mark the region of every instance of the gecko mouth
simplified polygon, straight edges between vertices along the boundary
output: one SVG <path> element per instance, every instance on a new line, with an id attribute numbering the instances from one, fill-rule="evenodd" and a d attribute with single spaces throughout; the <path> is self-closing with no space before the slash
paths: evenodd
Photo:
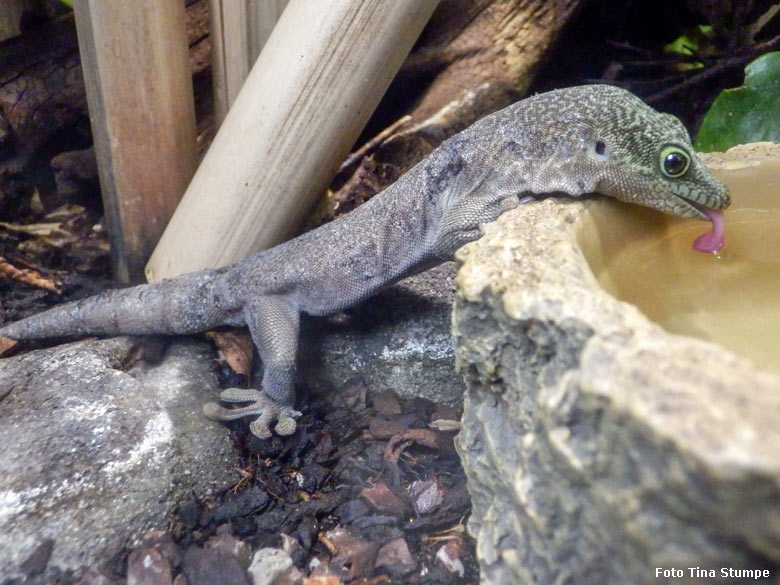
<path id="1" fill-rule="evenodd" d="M 724 246 L 724 221 L 723 214 L 721 210 L 708 207 L 691 200 L 677 195 L 681 200 L 695 210 L 702 219 L 706 219 L 712 222 L 712 229 L 696 238 L 692 246 L 694 250 L 704 253 L 716 253 Z"/>

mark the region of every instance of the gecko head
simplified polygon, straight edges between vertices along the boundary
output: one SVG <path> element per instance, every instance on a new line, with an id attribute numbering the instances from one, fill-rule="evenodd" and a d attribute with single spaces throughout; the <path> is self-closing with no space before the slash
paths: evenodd
<path id="1" fill-rule="evenodd" d="M 711 238 L 696 250 L 713 251 L 722 244 L 723 209 L 731 203 L 728 190 L 698 158 L 685 128 L 676 117 L 658 112 L 624 89 L 606 85 L 582 85 L 539 94 L 516 103 L 472 126 L 470 138 L 486 142 L 484 150 L 489 153 L 494 192 L 516 190 L 520 195 L 561 193 L 576 197 L 597 193 L 678 216 L 711 220 L 714 228 Z"/>
<path id="2" fill-rule="evenodd" d="M 685 135 L 659 137 L 653 141 L 645 136 L 642 153 L 632 153 L 627 150 L 621 154 L 613 152 L 624 146 L 619 139 L 611 141 L 613 148 L 608 148 L 609 139 L 595 142 L 594 149 L 596 157 L 602 156 L 606 159 L 613 157 L 619 159 L 613 161 L 605 160 L 605 164 L 598 172 L 599 176 L 595 191 L 628 202 L 650 207 L 679 217 L 710 219 L 712 210 L 722 210 L 729 206 L 730 198 L 727 186 L 712 175 L 708 168 L 702 163 Z"/>
<path id="3" fill-rule="evenodd" d="M 604 96 L 600 112 L 596 115 L 597 123 L 591 124 L 583 146 L 590 149 L 586 173 L 592 173 L 595 192 L 678 216 L 692 218 L 711 219 L 711 210 L 724 210 L 730 203 L 728 188 L 711 173 L 696 154 L 686 129 L 676 117 L 658 112 L 627 91 L 609 86 L 595 86 Z"/>
<path id="4" fill-rule="evenodd" d="M 518 131 L 526 139 L 516 141 L 528 145 L 522 152 L 524 160 L 533 160 L 537 171 L 529 190 L 538 193 L 559 191 L 575 196 L 591 193 L 597 193 L 683 217 L 712 219 L 711 214 L 727 207 L 731 203 L 727 187 L 712 174 L 696 155 L 685 126 L 673 115 L 660 113 L 626 90 L 608 85 L 585 85 L 557 90 L 529 98 L 526 117 L 521 118 Z"/>
<path id="5" fill-rule="evenodd" d="M 569 111 L 569 118 L 579 118 L 580 124 L 574 123 L 565 133 L 575 137 L 586 156 L 577 157 L 582 168 L 576 170 L 581 180 L 594 192 L 682 217 L 705 219 L 712 222 L 712 229 L 696 239 L 692 247 L 699 252 L 717 252 L 723 245 L 723 210 L 731 203 L 728 188 L 712 174 L 696 154 L 687 131 L 676 117 L 658 112 L 627 91 L 611 86 L 586 86 L 567 90 L 573 93 L 567 101 L 575 103 L 573 116 Z"/>

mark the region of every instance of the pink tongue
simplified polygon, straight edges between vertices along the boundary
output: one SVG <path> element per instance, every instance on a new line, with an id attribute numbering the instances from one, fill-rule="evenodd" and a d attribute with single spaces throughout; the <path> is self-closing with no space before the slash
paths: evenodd
<path id="1" fill-rule="evenodd" d="M 724 225 L 723 215 L 721 211 L 705 208 L 699 208 L 706 213 L 712 222 L 713 226 L 711 230 L 697 237 L 692 246 L 694 250 L 705 253 L 714 253 L 718 251 L 723 247 L 724 241 L 723 227 Z"/>

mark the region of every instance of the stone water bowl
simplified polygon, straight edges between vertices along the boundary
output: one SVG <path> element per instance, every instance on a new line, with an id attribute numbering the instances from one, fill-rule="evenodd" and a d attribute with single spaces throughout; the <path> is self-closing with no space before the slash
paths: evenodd
<path id="1" fill-rule="evenodd" d="M 467 383 L 462 430 L 458 442 L 474 504 L 468 530 L 476 536 L 483 583 L 694 583 L 741 582 L 780 583 L 780 150 L 744 149 L 707 161 L 732 190 L 733 205 L 726 213 L 726 244 L 718 258 L 690 250 L 694 238 L 708 229 L 707 223 L 666 217 L 658 213 L 610 201 L 571 202 L 550 199 L 509 212 L 488 228 L 485 236 L 459 253 L 458 295 L 453 318 L 457 363 Z"/>

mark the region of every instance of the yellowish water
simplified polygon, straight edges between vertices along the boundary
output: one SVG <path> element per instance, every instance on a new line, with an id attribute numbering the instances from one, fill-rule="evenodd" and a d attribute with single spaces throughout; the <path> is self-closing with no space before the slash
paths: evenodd
<path id="1" fill-rule="evenodd" d="M 648 317 L 669 331 L 711 340 L 751 360 L 760 367 L 780 373 L 780 163 L 774 161 L 751 168 L 719 172 L 718 177 L 729 185 L 733 203 L 725 213 L 725 246 L 717 255 L 699 253 L 690 248 L 697 236 L 709 229 L 709 222 L 671 218 L 653 211 L 604 200 L 594 201 L 582 223 L 580 243 L 591 268 L 601 285 L 616 298 L 634 304 Z"/>

